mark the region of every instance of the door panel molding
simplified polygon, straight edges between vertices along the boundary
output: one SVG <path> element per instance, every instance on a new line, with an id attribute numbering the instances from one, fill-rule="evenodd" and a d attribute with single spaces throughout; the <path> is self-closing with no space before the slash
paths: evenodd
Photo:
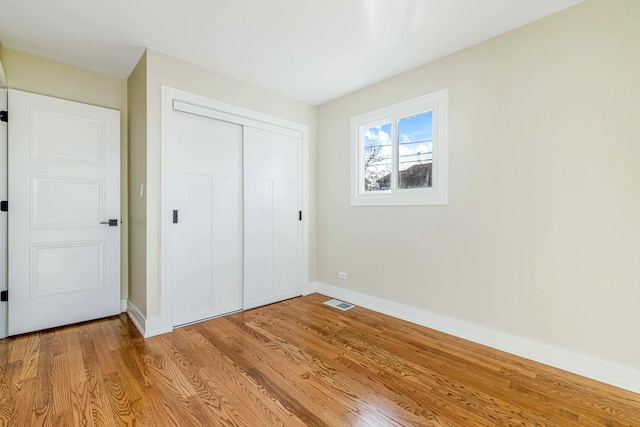
<path id="1" fill-rule="evenodd" d="M 31 197 L 30 204 L 31 224 L 30 228 L 38 230 L 69 228 L 92 228 L 101 227 L 100 222 L 106 218 L 106 178 L 75 178 L 40 176 L 31 176 Z M 65 194 L 83 195 L 82 203 L 67 204 L 63 202 Z M 91 206 L 91 202 L 97 202 L 97 206 Z"/>
<path id="2" fill-rule="evenodd" d="M 106 149 L 105 145 L 106 139 L 105 131 L 102 121 L 74 115 L 56 113 L 33 108 L 31 122 L 31 159 L 40 162 L 69 164 L 83 166 L 105 168 Z M 73 132 L 68 131 L 70 127 L 75 127 Z"/>
<path id="3" fill-rule="evenodd" d="M 30 245 L 31 258 L 30 291 L 31 298 L 58 295 L 102 288 L 106 285 L 105 269 L 106 259 L 104 250 L 105 244 L 104 240 L 98 241 L 61 242 L 51 243 L 38 243 Z M 65 252 L 63 251 L 85 252 L 81 258 L 85 261 L 80 270 L 64 265 L 64 261 L 72 257 L 61 254 L 52 254 L 47 257 L 46 251 L 53 252 Z M 79 276 L 75 282 L 83 284 L 79 286 L 68 286 L 69 283 L 74 283 L 74 276 Z M 95 274 L 91 277 L 91 263 L 97 261 L 97 265 L 93 265 Z M 61 264 L 59 258 L 63 258 Z"/>

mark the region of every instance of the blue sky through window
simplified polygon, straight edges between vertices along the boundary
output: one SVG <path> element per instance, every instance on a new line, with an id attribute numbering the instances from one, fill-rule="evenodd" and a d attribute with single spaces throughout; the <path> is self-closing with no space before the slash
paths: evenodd
<path id="1" fill-rule="evenodd" d="M 398 140 L 399 170 L 403 170 L 415 164 L 430 162 L 433 158 L 433 113 L 431 111 L 421 114 L 405 118 L 398 121 L 398 128 L 399 136 Z"/>
<path id="2" fill-rule="evenodd" d="M 392 153 L 391 122 L 385 124 L 371 127 L 366 130 L 364 137 L 365 147 L 364 146 L 365 156 L 364 160 L 365 184 L 366 191 L 375 191 L 389 189 L 379 185 L 378 181 L 385 176 L 391 173 L 392 169 L 391 161 Z"/>
<path id="3" fill-rule="evenodd" d="M 433 157 L 433 111 L 423 113 L 399 119 L 397 123 L 398 141 L 398 170 L 405 170 L 416 164 L 432 163 Z M 371 127 L 366 130 L 364 137 L 365 156 L 364 160 L 365 178 L 369 184 L 364 185 L 369 191 L 387 189 L 388 179 L 381 187 L 376 183 L 391 173 L 392 144 L 391 123 Z"/>

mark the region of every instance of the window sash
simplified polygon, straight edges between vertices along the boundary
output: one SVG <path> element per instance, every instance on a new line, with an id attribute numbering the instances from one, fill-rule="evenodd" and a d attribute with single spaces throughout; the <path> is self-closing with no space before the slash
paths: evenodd
<path id="1" fill-rule="evenodd" d="M 358 192 L 359 196 L 367 197 L 372 194 L 391 194 L 399 192 L 423 191 L 427 191 L 435 187 L 436 183 L 437 155 L 437 119 L 438 115 L 436 102 L 418 109 L 411 109 L 393 115 L 380 117 L 370 121 L 359 124 L 358 131 Z M 433 116 L 432 123 L 432 187 L 405 189 L 400 189 L 398 180 L 400 167 L 399 140 L 399 121 L 414 116 L 424 114 L 431 112 Z M 389 190 L 366 191 L 366 172 L 365 168 L 366 150 L 365 136 L 368 130 L 374 127 L 385 125 L 391 123 L 391 172 L 391 181 Z"/>
<path id="2" fill-rule="evenodd" d="M 421 205 L 448 205 L 448 143 L 447 139 L 448 103 L 448 89 L 443 89 L 438 91 L 352 117 L 351 121 L 350 206 Z M 429 112 L 432 112 L 432 142 L 431 187 L 399 188 L 400 150 L 399 120 Z M 390 124 L 391 132 L 391 172 L 389 190 L 366 190 L 366 176 L 365 171 L 366 147 L 365 134 L 370 127 Z"/>

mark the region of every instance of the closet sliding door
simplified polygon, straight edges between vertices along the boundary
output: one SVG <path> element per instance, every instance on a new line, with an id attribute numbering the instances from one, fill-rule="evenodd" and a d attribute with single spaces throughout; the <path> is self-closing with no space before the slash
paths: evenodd
<path id="1" fill-rule="evenodd" d="M 243 309 L 243 273 L 242 224 L 243 214 L 242 191 L 242 126 L 236 124 L 186 112 L 174 110 L 167 130 L 168 137 L 166 166 L 167 206 L 172 214 L 167 229 L 167 243 L 163 250 L 168 251 L 173 292 L 173 326 L 180 325 Z"/>
<path id="2" fill-rule="evenodd" d="M 163 94 L 163 191 L 162 282 L 167 285 L 163 298 L 163 311 L 170 314 L 171 327 L 177 326 L 271 303 L 303 294 L 306 272 L 303 243 L 305 234 L 303 204 L 304 145 L 306 128 L 294 123 L 289 127 L 281 120 L 165 87 Z"/>
<path id="3" fill-rule="evenodd" d="M 283 128 L 273 127 L 266 129 L 245 126 L 244 131 L 244 308 L 247 309 L 302 295 L 302 215 L 301 211 L 302 199 L 302 142 L 300 133 Z"/>

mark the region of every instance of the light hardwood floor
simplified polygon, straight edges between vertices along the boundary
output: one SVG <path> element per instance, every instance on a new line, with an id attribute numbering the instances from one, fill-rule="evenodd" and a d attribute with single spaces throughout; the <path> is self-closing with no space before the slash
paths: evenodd
<path id="1" fill-rule="evenodd" d="M 640 395 L 609 386 L 361 308 L 343 312 L 320 303 L 328 298 L 315 294 L 177 329 L 172 333 L 144 340 L 125 315 L 0 341 L 0 426 L 253 426 L 447 426 L 504 425 L 581 426 L 640 426 Z"/>

